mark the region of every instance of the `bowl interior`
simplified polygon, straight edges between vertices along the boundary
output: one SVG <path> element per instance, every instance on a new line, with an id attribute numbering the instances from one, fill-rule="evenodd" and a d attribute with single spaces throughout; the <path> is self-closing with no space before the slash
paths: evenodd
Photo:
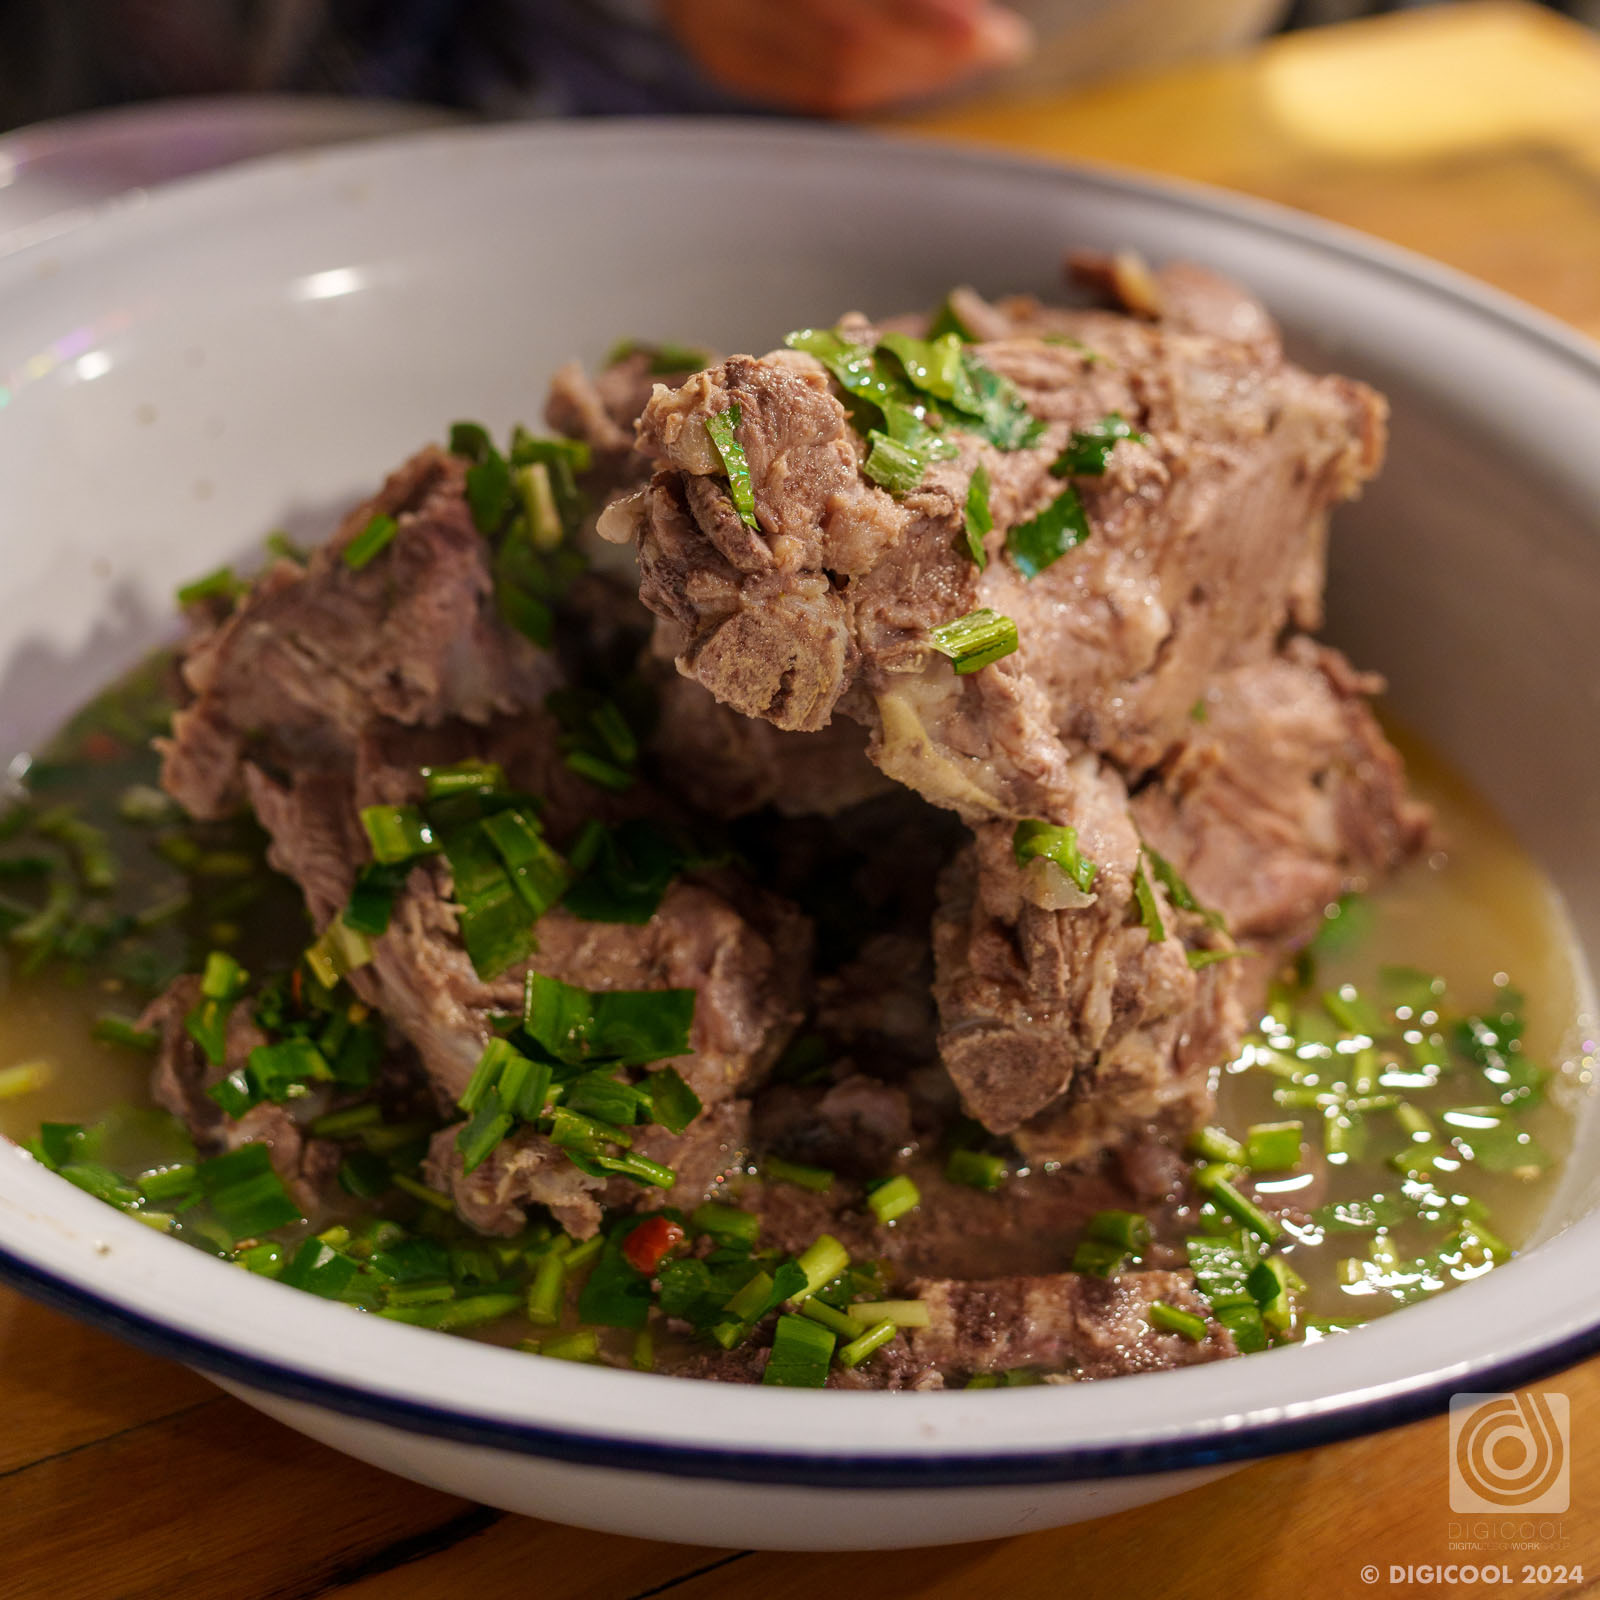
<path id="1" fill-rule="evenodd" d="M 796 325 L 933 304 L 951 284 L 1054 295 L 1066 246 L 1134 247 L 1157 259 L 1186 255 L 1233 274 L 1263 294 L 1305 359 L 1370 379 L 1394 402 L 1392 458 L 1377 486 L 1336 520 L 1329 634 L 1357 660 L 1389 675 L 1395 705 L 1500 808 L 1557 882 L 1589 967 L 1600 952 L 1600 626 L 1600 365 L 1574 336 L 1410 259 L 1261 207 L 969 154 L 828 133 L 687 126 L 441 134 L 353 152 L 292 158 L 121 207 L 79 231 L 0 260 L 0 522 L 9 530 L 0 596 L 0 752 L 21 751 L 109 677 L 173 631 L 173 586 L 228 559 L 247 565 L 271 527 L 318 533 L 389 466 L 458 417 L 535 422 L 547 375 L 569 357 L 594 363 L 619 335 L 641 335 L 761 352 Z M 1475 1349 L 1516 1349 L 1539 1334 L 1523 1295 L 1499 1287 L 1564 1240 L 1455 1295 L 1477 1294 L 1485 1321 Z M 1590 1113 L 1546 1233 L 1600 1206 L 1600 1121 Z M 1337 1395 L 1374 1378 L 1361 1359 L 1312 1349 L 1277 1392 Z M 1419 1381 L 1427 1364 L 1384 1328 L 1364 1359 Z M 1237 1379 L 1195 1371 L 1197 1417 L 1238 1407 Z M 37 1221 L 0 1211 L 0 1244 L 14 1245 Z M 491 1359 L 470 1347 L 439 1366 Z"/>

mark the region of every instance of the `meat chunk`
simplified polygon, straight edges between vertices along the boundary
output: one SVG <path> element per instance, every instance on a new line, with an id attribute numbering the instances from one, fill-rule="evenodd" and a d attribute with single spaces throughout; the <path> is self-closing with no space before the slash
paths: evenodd
<path id="1" fill-rule="evenodd" d="M 940 1054 L 969 1114 L 997 1133 L 1012 1133 L 1053 1107 L 1046 1142 L 1023 1145 L 1040 1159 L 1080 1160 L 1149 1120 L 1203 1116 L 1209 1101 L 1208 1070 L 1231 1053 L 1243 1024 L 1233 963 L 1222 961 L 1192 969 L 1188 955 L 1227 944 L 1202 915 L 1178 907 L 1143 865 L 1121 785 L 1105 768 L 1082 768 L 1079 848 L 1097 866 L 1091 894 L 1060 878 L 1041 887 L 1032 867 L 1018 864 L 1008 824 L 980 824 L 973 844 L 944 874 L 934 928 Z M 1148 927 L 1136 893 L 1136 879 L 1145 883 L 1160 929 Z"/>
<path id="2" fill-rule="evenodd" d="M 1237 1353 L 1231 1334 L 1212 1318 L 1187 1273 L 1137 1270 L 1102 1279 L 1073 1273 L 982 1281 L 920 1280 L 911 1289 L 930 1309 L 929 1325 L 908 1331 L 912 1357 L 945 1370 L 975 1374 L 1032 1366 L 1071 1371 L 1079 1378 L 1091 1380 L 1207 1362 Z M 1207 1319 L 1207 1337 L 1197 1343 L 1153 1327 L 1148 1320 L 1149 1307 L 1158 1300 Z"/>
<path id="3" fill-rule="evenodd" d="M 825 373 L 795 354 L 733 358 L 652 399 L 639 423 L 639 447 L 658 461 L 640 530 L 641 596 L 679 641 L 678 666 L 735 711 L 789 729 L 821 729 L 842 715 L 864 723 L 879 768 L 970 823 L 977 840 L 944 874 L 934 927 L 940 1056 L 969 1113 L 1040 1161 L 1082 1161 L 1146 1124 L 1180 1133 L 1209 1109 L 1209 1071 L 1235 1051 L 1254 975 L 1215 925 L 1152 868 L 1143 846 L 1171 840 L 1177 863 L 1246 848 L 1259 819 L 1201 775 L 1229 764 L 1200 754 L 1193 709 L 1226 683 L 1244 684 L 1229 748 L 1252 760 L 1251 740 L 1274 751 L 1267 785 L 1296 777 L 1293 793 L 1277 794 L 1281 878 L 1301 877 L 1299 898 L 1279 894 L 1282 939 L 1307 936 L 1315 913 L 1352 873 L 1386 871 L 1418 846 L 1422 827 L 1392 755 L 1355 692 L 1327 674 L 1320 712 L 1303 692 L 1293 728 L 1272 725 L 1266 686 L 1280 670 L 1310 671 L 1301 644 L 1279 656 L 1283 634 L 1320 621 L 1326 514 L 1377 470 L 1383 448 L 1384 403 L 1360 383 L 1312 376 L 1286 362 L 1272 321 L 1250 296 L 1202 269 L 1119 258 L 1077 264 L 1124 312 L 1051 310 L 1023 300 L 988 306 L 967 293 L 953 309 L 980 340 L 975 357 L 1009 382 L 1040 426 L 1036 444 L 1003 452 L 971 432 L 946 433 L 959 454 L 929 467 L 918 490 L 892 497 L 861 472 L 864 444 Z M 1089 535 L 1031 578 L 1006 551 L 1006 532 L 1052 505 L 1064 486 L 1051 469 L 1070 437 L 1115 413 L 1138 431 L 1109 450 L 1103 472 L 1075 478 Z M 934 625 L 985 607 L 1017 621 L 1020 649 L 983 671 L 962 677 L 928 647 Z M 1019 864 L 1011 848 L 1015 822 L 1031 818 L 1071 828 L 1097 872 L 1087 892 L 1043 861 Z M 735 410 L 759 527 L 734 530 L 706 420 Z M 987 469 L 993 523 L 981 569 L 965 549 L 965 493 L 977 466 Z M 1203 905 L 1243 916 L 1231 932 L 1266 932 L 1259 910 L 1199 891 Z M 840 332 L 869 348 L 877 330 L 855 317 Z M 1187 795 L 1192 839 L 1168 812 Z"/>
<path id="4" fill-rule="evenodd" d="M 1132 777 L 1150 768 L 1182 735 L 1189 709 L 1217 672 L 1270 653 L 1286 624 L 1313 625 L 1319 617 L 1325 512 L 1374 472 L 1381 454 L 1383 405 L 1359 383 L 1307 375 L 1264 347 L 1105 314 L 1078 313 L 1095 346 L 1010 337 L 976 347 L 979 359 L 1011 381 L 1044 430 L 1036 447 L 1003 453 L 969 433 L 952 433 L 960 458 L 931 466 L 921 488 L 897 500 L 860 473 L 861 443 L 824 373 L 792 355 L 734 358 L 652 398 L 639 424 L 639 446 L 658 460 L 641 535 L 641 598 L 680 630 L 679 667 L 732 708 L 788 729 L 820 729 L 839 711 L 866 723 L 883 770 L 965 815 L 1046 813 L 1062 760 L 1085 749 L 1107 756 Z M 1092 535 L 1029 582 L 1004 553 L 1004 530 L 1045 508 L 1063 489 L 1049 469 L 1069 435 L 1116 411 L 1144 435 L 1116 446 L 1103 476 L 1078 480 Z M 1016 619 L 1022 648 L 987 671 L 960 678 L 928 646 L 931 627 L 984 606 Z M 721 463 L 706 434 L 706 418 L 737 406 L 760 532 L 731 553 L 720 533 Z M 965 552 L 963 517 L 968 479 L 980 461 L 991 475 L 990 563 L 980 572 Z"/>
<path id="5" fill-rule="evenodd" d="M 281 561 L 259 578 L 225 620 L 190 643 L 181 666 L 191 701 L 174 716 L 172 739 L 163 742 L 163 785 L 194 817 L 214 819 L 236 809 L 245 799 L 243 765 L 247 760 L 277 770 L 349 770 L 362 734 L 378 721 L 431 727 L 455 718 L 471 724 L 538 705 L 557 680 L 549 657 L 500 620 L 495 608 L 488 547 L 474 525 L 465 500 L 465 462 L 429 447 L 395 471 L 375 497 L 355 509 L 304 567 Z M 344 550 L 379 514 L 394 518 L 397 530 L 379 558 L 355 569 L 344 561 Z"/>
<path id="6" fill-rule="evenodd" d="M 422 1175 L 431 1187 L 451 1196 L 461 1219 L 482 1234 L 514 1236 L 526 1225 L 529 1205 L 547 1206 L 554 1221 L 580 1240 L 594 1236 L 602 1218 L 597 1193 L 603 1182 L 580 1171 L 557 1146 L 529 1128 L 519 1129 L 503 1140 L 471 1174 L 465 1174 L 456 1141 L 460 1125 L 441 1128 L 432 1139 Z"/>
<path id="7" fill-rule="evenodd" d="M 697 992 L 690 1055 L 647 1068 L 676 1067 L 707 1109 L 681 1138 L 653 1129 L 636 1147 L 682 1174 L 686 1190 L 708 1185 L 744 1142 L 719 1106 L 737 1100 L 761 1081 L 801 1015 L 809 967 L 809 929 L 803 918 L 777 898 L 724 878 L 726 893 L 708 883 L 681 879 L 668 888 L 655 915 L 645 925 L 587 922 L 557 907 L 539 921 L 532 970 L 590 990 L 689 988 Z M 526 966 L 518 966 L 489 981 L 478 977 L 460 941 L 448 864 L 436 856 L 414 867 L 396 899 L 387 932 L 373 942 L 372 961 L 349 975 L 353 988 L 415 1046 L 445 1111 L 459 1099 L 492 1032 L 491 1017 L 519 1009 Z M 257 816 L 272 838 L 270 860 L 301 884 L 319 927 L 343 910 L 366 848 L 357 819 L 359 805 L 392 794 L 399 776 L 380 763 L 361 769 L 356 783 L 315 773 L 282 785 L 254 767 L 247 776 Z M 462 1183 L 445 1147 L 436 1148 L 431 1171 L 449 1184 L 474 1226 L 494 1218 L 496 1231 L 515 1231 L 515 1208 L 554 1192 L 569 1224 L 592 1232 L 599 1220 L 597 1197 L 604 1181 L 578 1173 L 565 1156 L 532 1137 L 480 1179 L 477 1171 Z M 633 1189 L 635 1204 L 653 1197 Z"/>
<path id="8" fill-rule="evenodd" d="M 669 670 L 656 680 L 658 717 L 651 746 L 662 779 L 698 811 L 721 818 L 739 817 L 769 806 L 786 816 L 807 815 L 830 816 L 890 789 L 892 783 L 868 760 L 866 730 L 842 717 L 812 733 L 792 733 L 742 715 L 714 698 L 703 685 Z"/>
<path id="9" fill-rule="evenodd" d="M 1385 738 L 1364 698 L 1381 690 L 1381 679 L 1354 673 L 1339 654 L 1298 638 L 1282 655 L 1226 675 L 1209 690 L 1202 703 L 1204 714 L 1152 781 L 1133 798 L 1133 814 L 1142 835 L 1179 869 L 1200 901 L 1223 912 L 1237 939 L 1269 946 L 1304 941 L 1326 907 L 1346 891 L 1365 888 L 1420 851 L 1428 835 L 1429 811 L 1408 796 L 1401 759 Z"/>
<path id="10" fill-rule="evenodd" d="M 658 382 L 672 388 L 694 369 L 679 364 L 686 360 L 707 360 L 706 353 L 634 344 L 622 347 L 592 379 L 576 361 L 565 364 L 553 375 L 545 406 L 545 418 L 551 429 L 590 445 L 591 465 L 580 481 L 597 507 L 619 494 L 640 487 L 648 478 L 651 464 L 634 449 L 634 425 Z"/>

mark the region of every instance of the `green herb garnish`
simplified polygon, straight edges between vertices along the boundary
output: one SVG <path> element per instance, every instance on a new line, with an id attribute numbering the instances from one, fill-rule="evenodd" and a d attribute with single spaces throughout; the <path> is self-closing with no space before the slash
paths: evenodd
<path id="1" fill-rule="evenodd" d="M 739 405 L 734 401 L 724 412 L 708 414 L 705 424 L 728 478 L 731 499 L 742 521 L 749 527 L 758 528 L 751 477 L 747 459 L 736 434 L 743 418 Z"/>
<path id="2" fill-rule="evenodd" d="M 963 676 L 972 673 L 1016 651 L 1020 643 L 1016 623 L 1011 619 L 986 607 L 930 629 L 929 638 L 935 648 L 951 660 L 957 673 Z"/>
<path id="3" fill-rule="evenodd" d="M 1026 579 L 1032 580 L 1089 537 L 1090 531 L 1085 512 L 1076 490 L 1069 484 L 1051 503 L 1033 517 L 1011 527 L 1006 533 L 1006 546 L 1014 564 Z"/>

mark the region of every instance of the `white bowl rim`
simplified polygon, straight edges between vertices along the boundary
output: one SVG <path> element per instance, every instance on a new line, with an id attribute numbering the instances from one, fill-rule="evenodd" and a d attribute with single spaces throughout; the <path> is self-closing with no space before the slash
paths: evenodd
<path id="1" fill-rule="evenodd" d="M 1321 1444 L 1442 1411 L 1452 1393 L 1516 1387 L 1600 1351 L 1600 1312 L 1583 1268 L 1600 1257 L 1600 1214 L 1588 1214 L 1533 1252 L 1442 1298 L 1318 1345 L 1103 1383 L 980 1393 L 810 1393 L 683 1380 L 547 1361 L 370 1318 L 176 1247 L 41 1168 L 24 1151 L 0 1141 L 0 1280 L 130 1341 L 251 1388 L 427 1435 L 584 1464 L 713 1479 L 841 1487 L 920 1488 L 1058 1482 L 1201 1467 Z M 719 119 L 453 130 L 397 137 L 320 154 L 268 158 L 100 207 L 79 226 L 0 260 L 0 304 L 48 252 L 62 271 L 182 227 L 203 230 L 295 198 L 307 182 L 341 182 L 403 162 L 411 173 L 466 146 L 496 158 L 557 160 L 571 146 L 625 154 L 642 133 L 688 160 L 730 140 L 771 153 L 841 154 L 917 170 L 961 164 L 1015 180 L 1132 196 L 1256 232 L 1391 279 L 1459 312 L 1464 327 L 1488 324 L 1600 390 L 1600 351 L 1563 324 L 1465 276 L 1333 224 L 1196 185 L 845 130 Z"/>

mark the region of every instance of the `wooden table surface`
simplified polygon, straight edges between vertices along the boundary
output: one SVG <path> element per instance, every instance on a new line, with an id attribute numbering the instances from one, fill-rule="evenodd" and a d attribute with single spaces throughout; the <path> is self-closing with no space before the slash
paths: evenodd
<path id="1" fill-rule="evenodd" d="M 189 1374 L 0 1290 L 0 1600 L 262 1600 L 547 1597 L 822 1597 L 1161 1596 L 1165 1600 L 1489 1593 L 1482 1584 L 1388 1583 L 1389 1567 L 1451 1561 L 1443 1419 L 1307 1454 L 1270 1459 L 1181 1497 L 1083 1526 L 991 1543 L 922 1552 L 806 1557 L 701 1549 L 590 1535 L 473 1506 L 357 1464 L 268 1421 Z M 1600 40 L 1527 5 L 1464 3 L 1286 39 L 1245 56 L 1057 99 L 967 108 L 917 126 L 938 133 L 1181 175 L 1256 193 L 1381 234 L 1485 278 L 1600 336 Z M 1533 1559 L 1584 1567 L 1588 1582 L 1515 1582 L 1519 1597 L 1600 1592 L 1600 1360 L 1539 1384 L 1571 1397 L 1574 1495 L 1564 1547 Z M 1384 1577 L 1369 1589 L 1359 1573 L 1370 1562 Z"/>

